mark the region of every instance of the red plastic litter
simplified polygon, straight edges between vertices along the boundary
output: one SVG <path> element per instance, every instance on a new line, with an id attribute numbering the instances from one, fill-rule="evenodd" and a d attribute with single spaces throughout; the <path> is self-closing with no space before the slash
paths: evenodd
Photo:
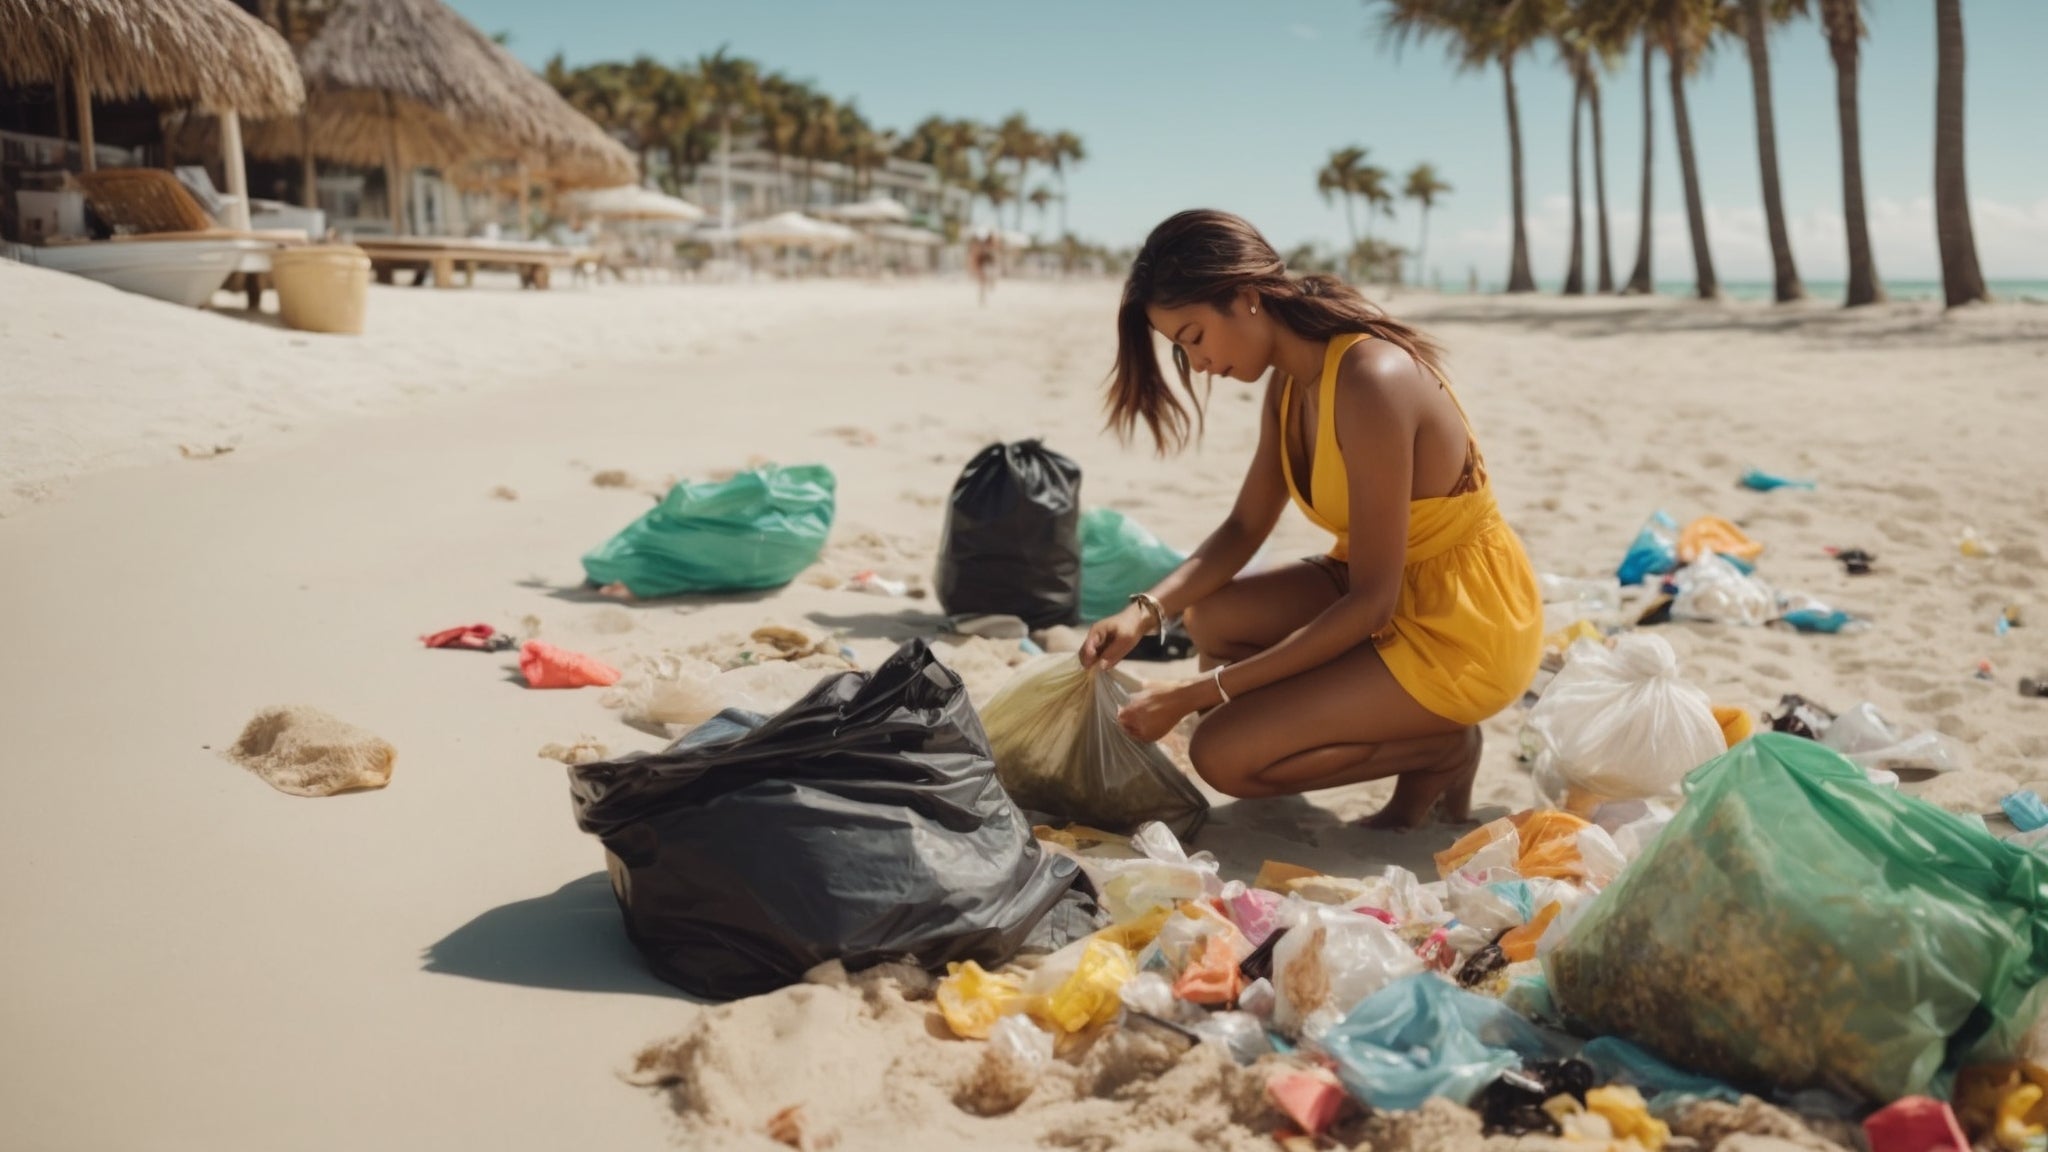
<path id="1" fill-rule="evenodd" d="M 531 688 L 578 688 L 588 686 L 610 686 L 622 678 L 620 672 L 594 657 L 554 647 L 539 641 L 528 641 L 521 650 L 519 662 L 522 673 Z"/>
<path id="2" fill-rule="evenodd" d="M 1862 1123 L 1872 1152 L 1970 1152 L 1970 1147 L 1949 1104 L 1922 1095 L 1901 1099 L 1866 1118 Z"/>
<path id="3" fill-rule="evenodd" d="M 477 650 L 485 650 L 497 632 L 491 625 L 479 623 L 447 629 L 420 637 L 427 648 L 455 648 Z"/>
<path id="4" fill-rule="evenodd" d="M 1267 1083 L 1269 1097 L 1306 1135 L 1317 1136 L 1338 1118 L 1348 1098 L 1343 1088 L 1329 1078 L 1308 1073 L 1287 1073 L 1276 1076 Z"/>

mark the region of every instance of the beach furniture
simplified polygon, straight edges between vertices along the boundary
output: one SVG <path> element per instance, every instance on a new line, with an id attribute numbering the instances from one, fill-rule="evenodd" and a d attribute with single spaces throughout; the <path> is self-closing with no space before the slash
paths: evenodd
<path id="1" fill-rule="evenodd" d="M 551 286 L 553 272 L 598 259 L 595 253 L 545 243 L 444 237 L 364 237 L 354 241 L 369 257 L 378 283 L 394 284 L 397 271 L 412 271 L 415 285 L 429 279 L 437 287 L 454 287 L 458 270 L 462 273 L 465 286 L 473 283 L 477 268 L 503 268 L 518 272 L 522 286 L 543 290 Z"/>

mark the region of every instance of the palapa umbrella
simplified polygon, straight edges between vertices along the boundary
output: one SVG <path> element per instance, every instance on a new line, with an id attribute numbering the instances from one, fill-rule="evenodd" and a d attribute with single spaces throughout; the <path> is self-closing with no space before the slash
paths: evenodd
<path id="1" fill-rule="evenodd" d="M 569 198 L 573 207 L 584 216 L 598 219 L 619 220 L 697 222 L 705 216 L 704 210 L 687 201 L 636 185 L 623 185 L 574 193 Z"/>
<path id="2" fill-rule="evenodd" d="M 824 250 L 846 246 L 858 239 L 858 234 L 846 227 L 815 219 L 798 212 L 790 211 L 740 225 L 732 232 L 741 245 L 767 245 Z"/>
<path id="3" fill-rule="evenodd" d="M 629 151 L 562 99 L 541 77 L 439 0 L 338 0 L 317 34 L 301 49 L 299 65 L 307 87 L 306 115 L 294 120 L 274 120 L 250 126 L 248 147 L 258 155 L 304 158 L 386 168 L 393 228 L 403 230 L 402 174 L 414 163 L 453 171 L 476 161 L 511 160 L 519 164 L 522 200 L 528 174 L 564 187 L 615 185 L 637 178 L 637 164 Z"/>
<path id="4" fill-rule="evenodd" d="M 897 200 L 883 196 L 876 196 L 864 201 L 825 209 L 819 214 L 850 223 L 906 223 L 910 218 L 910 210 Z"/>
<path id="5" fill-rule="evenodd" d="M 218 114 L 229 191 L 239 199 L 234 226 L 247 228 L 247 188 L 242 156 L 241 117 L 277 117 L 299 110 L 306 95 L 288 45 L 279 35 L 226 0 L 0 0 L 0 79 L 16 85 L 61 84 L 68 76 L 75 97 L 83 167 L 89 172 L 96 168 L 91 98 L 124 99 L 139 95 L 155 101 L 188 103 Z"/>

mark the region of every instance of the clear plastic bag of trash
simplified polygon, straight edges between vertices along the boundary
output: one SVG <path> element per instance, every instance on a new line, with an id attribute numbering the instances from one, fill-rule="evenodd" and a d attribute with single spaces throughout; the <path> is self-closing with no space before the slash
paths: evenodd
<path id="1" fill-rule="evenodd" d="M 1613 577 L 1591 579 L 1566 577 L 1545 573 L 1537 577 L 1545 608 L 1545 634 L 1556 632 L 1582 619 L 1599 620 L 1617 616 L 1621 609 L 1621 583 Z"/>
<path id="2" fill-rule="evenodd" d="M 1781 733 L 1761 733 L 1687 778 L 1685 807 L 1621 878 L 1592 901 L 1544 963 L 1550 991 L 1577 1031 L 1622 1037 L 1692 1071 L 1754 1089 L 1824 1089 L 1871 1102 L 1942 1090 L 1946 1076 L 1964 1063 L 2009 1059 L 2037 1015 L 2048 957 L 2048 860 L 1994 839 L 1975 824 L 1916 798 L 1870 784 L 1861 769 L 1818 743 Z"/>
<path id="3" fill-rule="evenodd" d="M 1888 722 L 1872 703 L 1866 702 L 1838 715 L 1819 740 L 1824 746 L 1834 749 L 1867 770 L 1892 773 L 1902 778 L 1919 778 L 1967 768 L 1967 752 L 1960 742 L 1935 730 L 1907 733 Z"/>
<path id="4" fill-rule="evenodd" d="M 1022 668 L 980 712 L 1003 785 L 1020 807 L 1063 823 L 1078 821 L 1113 831 L 1128 831 L 1150 820 L 1163 822 L 1182 837 L 1192 837 L 1206 817 L 1209 802 L 1157 745 L 1135 742 L 1116 721 L 1134 683 L 1113 669 L 1088 669 L 1070 653 L 1048 655 Z"/>
<path id="5" fill-rule="evenodd" d="M 1401 977 L 1424 970 L 1423 962 L 1394 929 L 1376 917 L 1304 902 L 1295 905 L 1289 917 L 1289 928 L 1273 948 L 1273 982 L 1277 995 L 1273 1023 L 1284 1034 L 1312 1037 L 1345 1015 L 1356 1003 Z"/>
<path id="6" fill-rule="evenodd" d="M 1778 599 L 1772 589 L 1718 553 L 1708 552 L 1677 572 L 1671 581 L 1677 590 L 1670 612 L 1674 619 L 1752 626 L 1767 624 L 1778 615 Z"/>
<path id="7" fill-rule="evenodd" d="M 1156 822 L 1141 826 L 1131 838 L 1130 845 L 1139 855 L 1134 859 L 1117 859 L 1089 856 L 1075 856 L 1097 893 L 1100 906 L 1114 924 L 1123 924 L 1160 909 L 1173 909 L 1183 902 L 1221 895 L 1220 866 L 1213 855 L 1204 851 L 1189 856 L 1168 828 Z"/>
<path id="8" fill-rule="evenodd" d="M 1272 1053 L 1274 1049 L 1264 1024 L 1258 1017 L 1243 1011 L 1222 1011 L 1205 1015 L 1187 1027 L 1203 1042 L 1219 1045 L 1229 1052 L 1235 1062 L 1241 1065 L 1251 1064 L 1261 1056 Z"/>
<path id="9" fill-rule="evenodd" d="M 1029 1017 L 1018 1014 L 1005 1016 L 995 1022 L 988 1035 L 988 1051 L 1012 1062 L 1019 1069 L 1034 1073 L 1044 1068 L 1053 1059 L 1056 1037 L 1032 1022 Z"/>
<path id="10" fill-rule="evenodd" d="M 1528 724 L 1539 740 L 1536 770 L 1539 780 L 1552 773 L 1566 788 L 1605 800 L 1675 796 L 1684 774 L 1725 751 L 1724 739 L 1707 693 L 1680 677 L 1676 657 L 1667 641 L 1648 633 L 1631 633 L 1616 637 L 1612 649 L 1586 640 L 1572 645 L 1565 666 L 1530 713 Z M 1587 805 L 1566 803 L 1559 806 L 1575 812 Z"/>

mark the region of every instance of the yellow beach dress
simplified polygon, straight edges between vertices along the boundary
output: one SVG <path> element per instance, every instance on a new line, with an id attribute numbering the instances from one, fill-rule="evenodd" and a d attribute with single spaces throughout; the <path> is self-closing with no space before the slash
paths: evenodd
<path id="1" fill-rule="evenodd" d="M 1411 501 L 1399 603 L 1391 622 L 1372 638 L 1377 650 L 1398 683 L 1424 708 L 1458 724 L 1477 724 L 1509 706 L 1524 693 L 1538 669 L 1542 652 L 1543 608 L 1539 586 L 1524 547 L 1499 512 L 1468 417 L 1451 392 L 1469 437 L 1466 470 L 1451 495 Z M 1313 523 L 1337 537 L 1329 556 L 1316 558 L 1344 586 L 1348 580 L 1349 524 L 1347 473 L 1338 445 L 1334 412 L 1338 366 L 1345 351 L 1371 335 L 1355 334 L 1331 339 L 1323 365 L 1308 498 L 1304 498 L 1284 442 L 1281 452 L 1286 483 L 1293 500 Z M 1282 390 L 1282 428 L 1293 425 L 1293 381 L 1290 377 Z"/>

